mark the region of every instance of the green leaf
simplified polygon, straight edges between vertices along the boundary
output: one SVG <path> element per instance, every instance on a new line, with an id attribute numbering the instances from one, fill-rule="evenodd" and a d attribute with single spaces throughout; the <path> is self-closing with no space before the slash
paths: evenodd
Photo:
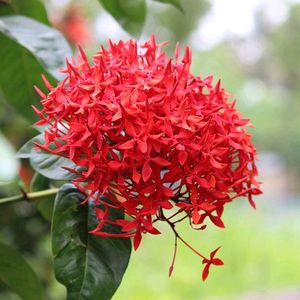
<path id="1" fill-rule="evenodd" d="M 37 192 L 43 190 L 45 190 L 49 188 L 50 182 L 49 178 L 47 178 L 38 173 L 35 173 L 31 181 L 30 186 L 30 191 L 33 192 Z"/>
<path id="2" fill-rule="evenodd" d="M 14 15 L 18 14 L 19 15 L 23 15 L 34 19 L 45 24 L 49 25 L 49 23 L 46 10 L 44 5 L 43 4 L 40 0 L 8 0 L 6 1 L 0 2 L 0 16 Z"/>
<path id="3" fill-rule="evenodd" d="M 30 52 L 24 48 L 18 45 L 0 32 L 0 66 L 1 70 L 5 70 L 5 72 L 0 72 L 0 88 L 8 103 L 12 105 L 16 111 L 20 113 L 23 116 L 32 121 L 37 120 L 37 115 L 32 111 L 31 105 L 38 105 L 40 98 L 34 90 L 32 86 L 36 85 L 40 87 L 44 87 L 44 84 L 41 79 L 41 74 L 45 72 L 48 79 L 49 75 L 36 60 Z M 50 77 L 51 82 L 55 81 Z"/>
<path id="4" fill-rule="evenodd" d="M 7 16 L 5 17 L 0 17 L 0 69 L 6 72 L 0 72 L 0 87 L 6 99 L 24 116 L 32 120 L 37 119 L 35 114 L 31 108 L 31 104 L 38 105 L 39 101 L 39 97 L 33 89 L 34 84 L 42 88 L 44 85 L 41 79 L 41 74 L 44 73 L 51 82 L 55 84 L 55 79 L 62 79 L 62 75 L 57 70 L 65 65 L 65 58 L 72 55 L 71 49 L 65 39 L 59 31 L 24 16 Z"/>
<path id="5" fill-rule="evenodd" d="M 54 206 L 54 196 L 50 197 L 49 197 L 39 200 L 39 201 L 37 205 L 38 210 L 45 220 L 49 221 L 50 223 L 52 220 L 52 218 Z"/>
<path id="6" fill-rule="evenodd" d="M 54 259 L 54 267 L 57 280 L 67 287 L 68 300 L 78 299 L 85 300 L 105 300 L 110 299 L 116 290 L 120 283 L 128 264 L 131 250 L 130 240 L 122 238 L 104 238 L 87 233 L 96 227 L 97 223 L 92 203 L 80 204 L 86 197 L 73 186 L 68 184 L 62 187 L 56 197 L 52 225 L 52 248 Z M 120 218 L 124 216 L 121 211 L 112 210 L 110 213 L 112 218 Z M 115 233 L 120 229 L 111 226 L 105 229 Z"/>
<path id="7" fill-rule="evenodd" d="M 145 21 L 147 9 L 145 0 L 98 0 L 102 5 L 118 22 L 125 30 L 134 36 L 140 36 Z"/>
<path id="8" fill-rule="evenodd" d="M 4 283 L 15 292 L 24 300 L 41 300 L 45 299 L 43 294 L 43 290 L 40 282 L 37 276 L 25 260 L 17 251 L 10 247 L 0 242 L 0 280 Z"/>
<path id="9" fill-rule="evenodd" d="M 30 163 L 34 170 L 44 176 L 50 179 L 59 180 L 68 180 L 76 178 L 76 174 L 72 173 L 62 167 L 67 167 L 73 169 L 78 169 L 78 167 L 70 160 L 60 156 L 54 155 L 50 153 L 40 150 L 34 150 L 34 152 L 30 158 Z"/>
<path id="10" fill-rule="evenodd" d="M 184 9 L 183 8 L 180 0 L 153 0 L 155 1 L 163 3 L 170 4 L 174 6 L 183 13 L 184 13 Z"/>
<path id="11" fill-rule="evenodd" d="M 70 160 L 66 158 L 46 152 L 40 149 L 35 149 L 36 147 L 33 142 L 44 144 L 43 134 L 40 134 L 30 140 L 25 144 L 21 148 L 17 153 L 16 157 L 21 158 L 28 158 L 33 169 L 45 177 L 56 180 L 70 180 L 75 178 L 77 175 L 63 168 L 64 167 L 70 168 L 79 171 L 81 169 L 77 166 Z"/>
<path id="12" fill-rule="evenodd" d="M 46 220 L 50 222 L 52 221 L 52 217 L 54 204 L 55 197 L 53 194 L 52 196 L 48 196 L 43 198 L 38 201 L 37 208 L 41 214 Z M 30 187 L 31 192 L 35 192 L 43 190 L 49 189 L 50 183 L 50 182 L 49 178 L 47 178 L 36 172 L 32 179 L 31 184 L 31 189 Z"/>
<path id="13" fill-rule="evenodd" d="M 62 76 L 57 70 L 65 65 L 65 58 L 73 55 L 70 47 L 64 37 L 59 31 L 27 17 L 23 16 L 8 16 L 6 17 L 0 17 L 0 31 L 6 36 L 14 41 L 20 46 L 22 46 L 31 52 L 44 68 L 56 78 L 61 80 Z"/>
<path id="14" fill-rule="evenodd" d="M 31 139 L 27 142 L 20 148 L 16 154 L 16 157 L 19 158 L 30 158 L 33 154 L 35 150 L 33 150 L 35 147 L 34 142 L 41 144 L 45 143 L 44 142 L 44 139 L 43 134 L 39 134 Z"/>

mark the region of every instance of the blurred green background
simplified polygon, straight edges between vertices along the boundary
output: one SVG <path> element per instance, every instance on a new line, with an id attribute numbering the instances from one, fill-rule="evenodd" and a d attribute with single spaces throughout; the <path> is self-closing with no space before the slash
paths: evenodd
<path id="1" fill-rule="evenodd" d="M 140 40 L 145 40 L 155 32 L 159 41 L 170 40 L 166 49 L 172 56 L 172 50 L 178 40 L 183 47 L 187 42 L 193 49 L 193 74 L 214 75 L 215 80 L 221 78 L 222 84 L 237 100 L 237 105 L 246 117 L 250 117 L 255 127 L 250 129 L 258 151 L 260 177 L 264 194 L 256 198 L 257 206 L 256 212 L 242 199 L 229 204 L 224 214 L 226 230 L 210 226 L 203 232 L 194 232 L 184 225 L 180 229 L 183 236 L 196 248 L 205 253 L 222 245 L 219 255 L 225 262 L 224 267 L 211 267 L 211 273 L 205 284 L 201 280 L 202 262 L 183 245 L 179 245 L 178 256 L 172 278 L 168 279 L 168 269 L 172 258 L 173 244 L 173 235 L 167 227 L 161 226 L 163 234 L 159 236 L 145 236 L 140 249 L 132 254 L 130 263 L 121 285 L 113 299 L 147 300 L 250 299 L 300 299 L 300 220 L 299 189 L 300 175 L 300 58 L 300 2 L 284 0 L 259 0 L 251 1 L 229 0 L 182 0 L 184 15 L 173 7 L 149 0 L 147 19 Z M 16 205 L 0 206 L 0 239 L 20 250 L 39 275 L 47 292 L 47 299 L 65 299 L 65 289 L 54 280 L 50 255 L 50 224 L 42 217 L 34 204 L 20 203 Z M 83 45 L 89 55 L 93 54 L 101 43 L 106 43 L 108 38 L 114 40 L 130 38 L 118 23 L 100 7 L 96 0 L 90 1 L 51 0 L 45 1 L 50 21 L 65 34 L 71 43 Z M 18 162 L 14 157 L 14 152 L 34 133 L 29 122 L 16 112 L 3 97 L 0 92 L 0 196 L 15 195 L 17 183 L 22 177 L 24 186 L 33 173 L 26 164 Z M 0 284 L 0 300 L 20 299 Z"/>

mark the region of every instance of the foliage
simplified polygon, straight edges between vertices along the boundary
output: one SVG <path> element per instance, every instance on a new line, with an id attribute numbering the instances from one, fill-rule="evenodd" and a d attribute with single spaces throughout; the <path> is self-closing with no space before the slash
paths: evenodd
<path id="1" fill-rule="evenodd" d="M 33 113 L 27 108 L 37 100 L 35 93 L 31 87 L 41 81 L 40 76 L 41 73 L 51 74 L 58 78 L 58 73 L 57 69 L 64 65 L 64 56 L 71 56 L 71 50 L 63 37 L 58 31 L 31 19 L 23 16 L 8 16 L 6 17 L 0 17 L 0 42 L 2 46 L 0 52 L 3 58 L 0 63 L 0 68 L 7 71 L 0 73 L 0 86 L 5 97 L 21 112 L 25 112 L 28 117 L 33 118 Z"/>
<path id="2" fill-rule="evenodd" d="M 20 254 L 12 248 L 4 244 L 0 243 L 0 278 L 6 284 L 10 287 L 25 300 L 40 300 L 44 299 L 42 286 L 37 276 L 28 264 Z"/>
<path id="3" fill-rule="evenodd" d="M 124 29 L 134 35 L 140 35 L 146 16 L 146 4 L 145 0 L 129 0 L 125 1 L 119 0 L 100 0 L 103 6 L 120 24 Z"/>
<path id="4" fill-rule="evenodd" d="M 130 33 L 135 36 L 139 36 L 142 32 L 146 17 L 147 11 L 146 0 L 128 0 L 124 1 L 120 0 L 98 0 L 103 6 L 120 24 L 124 29 Z M 183 14 L 184 10 L 180 0 L 153 0 L 162 3 L 170 4 L 177 8 Z M 203 1 L 199 1 L 200 3 Z"/>
<path id="5" fill-rule="evenodd" d="M 69 180 L 75 177 L 75 174 L 71 172 L 64 168 L 74 169 L 78 168 L 68 159 L 63 157 L 50 154 L 46 152 L 41 149 L 36 149 L 35 143 L 44 143 L 44 139 L 43 134 L 40 134 L 30 140 L 25 144 L 22 147 L 18 152 L 17 157 L 24 159 L 28 159 L 33 169 L 40 174 L 45 177 L 50 179 L 59 180 Z"/>
<path id="6" fill-rule="evenodd" d="M 52 223 L 52 248 L 54 259 L 54 267 L 56 276 L 59 281 L 67 287 L 67 299 L 110 299 L 119 285 L 128 263 L 131 249 L 131 245 L 129 239 L 103 239 L 89 233 L 97 224 L 97 219 L 94 212 L 93 204 L 90 202 L 80 205 L 86 196 L 78 191 L 73 185 L 63 185 L 58 193 L 55 201 L 53 218 Z M 121 212 L 115 210 L 111 212 L 111 218 L 120 218 Z M 120 228 L 109 226 L 108 231 L 112 233 L 118 233 Z"/>

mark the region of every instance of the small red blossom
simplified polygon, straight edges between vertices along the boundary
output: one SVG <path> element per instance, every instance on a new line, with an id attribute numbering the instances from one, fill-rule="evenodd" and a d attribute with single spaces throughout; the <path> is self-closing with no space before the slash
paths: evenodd
<path id="1" fill-rule="evenodd" d="M 176 223 L 187 219 L 193 228 L 204 230 L 208 222 L 223 228 L 222 215 L 226 204 L 242 196 L 248 198 L 251 205 L 255 206 L 252 196 L 260 193 L 255 161 L 256 151 L 251 141 L 251 135 L 245 130 L 249 120 L 242 117 L 235 107 L 235 103 L 221 86 L 219 80 L 214 86 L 212 76 L 204 78 L 190 74 L 191 50 L 186 46 L 182 59 L 179 58 L 179 47 L 176 47 L 174 58 L 168 58 L 153 36 L 150 40 L 139 46 L 132 40 L 115 43 L 109 42 L 109 48 L 101 47 L 100 51 L 95 54 L 90 65 L 82 49 L 77 63 L 69 61 L 64 71 L 67 77 L 54 88 L 44 79 L 50 91 L 46 96 L 36 88 L 41 97 L 42 110 L 34 109 L 41 119 L 36 125 L 49 125 L 45 132 L 45 144 L 38 146 L 47 151 L 68 158 L 81 168 L 72 171 L 78 176 L 72 182 L 98 204 L 103 205 L 95 210 L 100 223 L 91 233 L 102 236 L 133 237 L 135 250 L 139 247 L 143 233 L 160 234 L 156 227 L 156 221 L 166 221 L 175 233 L 175 251 L 170 270 L 171 275 L 174 265 L 178 239 L 199 256 L 205 265 L 202 277 L 206 279 L 211 265 L 223 265 L 222 261 L 214 257 L 218 248 L 207 258 L 190 246 L 175 230 Z M 117 208 L 129 216 L 129 220 L 109 220 L 109 207 Z M 120 225 L 121 233 L 113 235 L 102 230 L 106 223 Z M 103 195 L 111 201 L 104 201 Z"/>
<path id="2" fill-rule="evenodd" d="M 211 252 L 210 257 L 210 259 L 204 258 L 202 262 L 205 266 L 202 273 L 202 279 L 204 282 L 207 278 L 209 274 L 209 269 L 211 265 L 213 265 L 220 266 L 224 264 L 222 260 L 214 257 L 217 252 L 220 248 L 219 246 L 218 248 Z"/>

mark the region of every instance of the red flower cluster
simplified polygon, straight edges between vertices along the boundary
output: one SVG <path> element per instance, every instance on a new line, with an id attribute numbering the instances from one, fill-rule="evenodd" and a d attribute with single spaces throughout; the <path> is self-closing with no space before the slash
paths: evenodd
<path id="1" fill-rule="evenodd" d="M 214 256 L 218 249 L 212 252 L 209 259 L 203 256 L 182 239 L 175 229 L 176 222 L 188 219 L 193 228 L 204 229 L 208 220 L 219 227 L 225 227 L 221 218 L 225 204 L 241 196 L 247 197 L 251 205 L 255 206 L 251 196 L 260 193 L 259 186 L 255 179 L 257 172 L 255 164 L 255 149 L 251 142 L 251 136 L 244 130 L 249 119 L 243 119 L 235 107 L 234 102 L 229 102 L 229 96 L 220 86 L 220 82 L 213 86 L 211 76 L 204 79 L 190 74 L 191 50 L 186 46 L 183 57 L 179 59 L 179 48 L 176 47 L 174 58 L 168 59 L 153 37 L 140 46 L 134 41 L 114 43 L 110 42 L 108 50 L 103 47 L 93 58 L 93 65 L 89 64 L 83 50 L 80 51 L 79 63 L 67 62 L 66 78 L 53 89 L 45 79 L 50 92 L 47 96 L 37 89 L 42 99 L 43 110 L 34 109 L 41 119 L 36 125 L 50 125 L 45 132 L 45 144 L 38 146 L 45 150 L 72 160 L 82 171 L 70 170 L 79 175 L 73 182 L 77 187 L 89 194 L 88 198 L 94 197 L 96 203 L 101 203 L 103 207 L 96 210 L 100 225 L 91 233 L 101 236 L 133 237 L 134 248 L 138 249 L 142 233 L 160 234 L 159 230 L 154 226 L 157 221 L 166 221 L 175 233 L 176 241 L 180 240 L 204 260 L 203 280 L 207 277 L 210 265 L 222 265 L 222 261 Z M 113 207 L 123 211 L 132 218 L 112 221 L 109 217 L 108 207 Z M 121 233 L 115 235 L 103 231 L 103 226 L 107 223 L 113 223 L 121 227 Z M 109 199 L 111 203 L 103 202 L 102 195 Z M 172 273 L 176 252 L 175 246 L 174 258 L 170 269 Z"/>

